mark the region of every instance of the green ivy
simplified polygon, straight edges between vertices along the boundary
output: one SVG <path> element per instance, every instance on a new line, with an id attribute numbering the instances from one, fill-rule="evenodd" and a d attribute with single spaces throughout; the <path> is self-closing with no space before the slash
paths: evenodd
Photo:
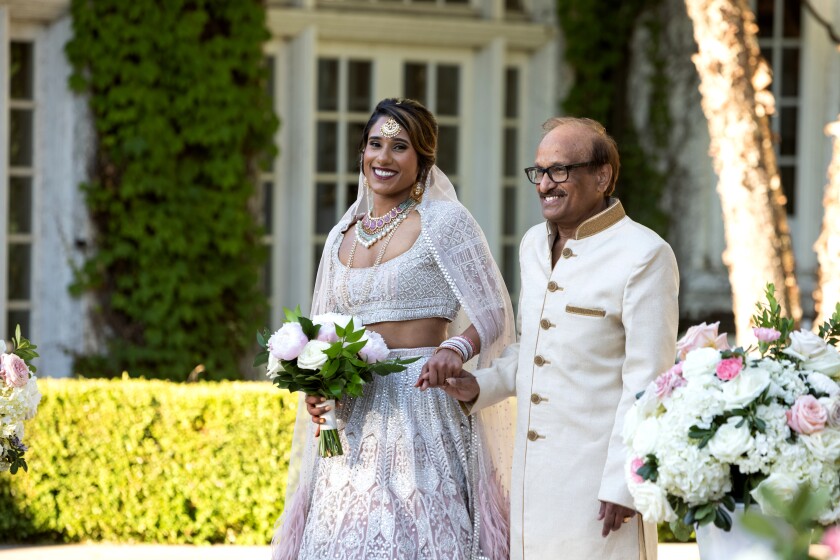
<path id="1" fill-rule="evenodd" d="M 656 157 L 645 150 L 633 121 L 628 92 L 631 66 L 631 39 L 638 26 L 644 26 L 650 38 L 646 54 L 653 73 L 650 78 L 650 109 L 647 126 L 656 150 L 667 147 L 670 124 L 667 95 L 668 84 L 664 57 L 659 46 L 664 25 L 656 16 L 656 9 L 663 0 L 557 0 L 558 17 L 564 37 L 566 61 L 574 71 L 574 84 L 563 103 L 563 111 L 569 115 L 592 118 L 602 123 L 617 141 L 621 155 L 621 169 L 616 193 L 632 218 L 664 235 L 668 226 L 667 216 L 660 208 L 659 202 L 665 187 L 665 177 L 654 165 Z"/>
<path id="2" fill-rule="evenodd" d="M 90 181 L 82 186 L 95 230 L 94 252 L 77 272 L 73 292 L 93 294 L 95 327 L 107 340 L 101 355 L 79 357 L 76 370 L 108 376 L 127 370 L 132 376 L 186 378 L 191 371 L 204 369 L 210 379 L 238 378 L 254 331 L 264 322 L 267 302 L 258 287 L 258 273 L 267 253 L 260 242 L 261 230 L 248 206 L 254 203 L 260 155 L 276 153 L 271 140 L 278 124 L 266 88 L 267 73 L 263 63 L 262 45 L 269 39 L 263 2 L 256 0 L 72 0 L 73 37 L 65 49 L 74 69 L 70 82 L 72 89 L 88 97 L 97 143 Z"/>

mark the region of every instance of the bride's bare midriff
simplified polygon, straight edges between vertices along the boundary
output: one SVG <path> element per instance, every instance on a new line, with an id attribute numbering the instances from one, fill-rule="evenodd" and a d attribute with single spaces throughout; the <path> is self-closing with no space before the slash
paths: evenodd
<path id="1" fill-rule="evenodd" d="M 447 338 L 447 329 L 449 322 L 442 318 L 429 318 L 408 321 L 390 322 L 384 322 L 366 325 L 366 328 L 376 332 L 382 336 L 389 348 L 393 349 L 402 348 L 429 347 L 436 347 Z"/>

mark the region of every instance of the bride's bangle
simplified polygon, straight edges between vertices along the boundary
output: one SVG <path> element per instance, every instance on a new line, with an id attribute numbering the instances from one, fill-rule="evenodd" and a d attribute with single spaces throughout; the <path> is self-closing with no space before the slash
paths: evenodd
<path id="1" fill-rule="evenodd" d="M 474 356 L 474 345 L 468 337 L 460 336 L 454 336 L 442 342 L 435 352 L 436 353 L 443 349 L 450 349 L 457 353 L 465 364 L 469 360 Z"/>

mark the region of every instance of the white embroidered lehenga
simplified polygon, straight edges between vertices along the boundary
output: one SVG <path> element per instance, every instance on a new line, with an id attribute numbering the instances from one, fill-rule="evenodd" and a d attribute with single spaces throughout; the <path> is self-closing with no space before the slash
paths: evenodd
<path id="1" fill-rule="evenodd" d="M 406 371 L 375 379 L 358 399 L 346 399 L 338 413 L 343 456 L 322 459 L 317 455 L 313 426 L 303 406 L 299 409 L 285 511 L 273 540 L 273 559 L 334 559 L 347 560 L 394 559 L 506 559 L 508 555 L 508 487 L 514 416 L 510 404 L 498 405 L 477 418 L 465 416 L 456 401 L 437 388 L 422 392 L 413 386 L 434 348 L 393 349 L 391 357 L 421 356 Z M 417 210 L 421 215 L 422 234 L 408 251 L 373 268 L 348 268 L 337 259 L 341 241 L 354 216 L 368 209 L 361 195 L 328 237 L 319 271 L 312 313 L 335 312 L 357 316 L 366 324 L 441 316 L 454 322 L 449 334 L 460 333 L 456 325 L 474 324 L 480 335 L 482 351 L 476 360 L 479 366 L 488 364 L 513 337 L 512 313 L 503 282 L 479 228 L 465 208 L 458 203 L 448 179 L 435 167 Z"/>

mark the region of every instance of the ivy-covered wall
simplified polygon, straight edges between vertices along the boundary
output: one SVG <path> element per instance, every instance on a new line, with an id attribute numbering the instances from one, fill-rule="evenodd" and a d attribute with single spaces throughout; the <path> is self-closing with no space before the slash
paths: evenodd
<path id="1" fill-rule="evenodd" d="M 261 155 L 274 153 L 272 140 L 277 124 L 266 89 L 262 45 L 270 36 L 265 25 L 265 7 L 260 0 L 72 0 L 73 38 L 65 48 L 74 69 L 70 87 L 88 98 L 98 140 L 89 183 L 82 185 L 95 231 L 95 244 L 85 265 L 78 271 L 74 291 L 94 296 L 94 329 L 106 339 L 100 355 L 79 357 L 75 369 L 87 375 L 118 375 L 125 370 L 132 376 L 184 378 L 201 363 L 210 379 L 237 378 L 253 335 L 266 316 L 266 300 L 258 288 L 258 272 L 267 255 L 260 242 L 261 232 L 249 207 L 256 195 L 257 161 Z"/>
<path id="2" fill-rule="evenodd" d="M 565 61 L 573 71 L 574 83 L 562 105 L 564 114 L 592 118 L 602 123 L 618 143 L 621 157 L 621 167 L 616 193 L 632 218 L 662 234 L 668 230 L 668 218 L 659 205 L 667 179 L 657 168 L 655 150 L 666 148 L 669 140 L 670 119 L 667 96 L 669 87 L 665 61 L 659 42 L 664 25 L 656 11 L 664 0 L 557 0 L 558 19 L 564 36 Z M 643 141 L 634 121 L 630 93 L 632 55 L 645 55 L 650 70 L 648 112 Z M 633 35 L 643 25 L 650 40 L 645 53 L 634 53 L 632 47 Z"/>

